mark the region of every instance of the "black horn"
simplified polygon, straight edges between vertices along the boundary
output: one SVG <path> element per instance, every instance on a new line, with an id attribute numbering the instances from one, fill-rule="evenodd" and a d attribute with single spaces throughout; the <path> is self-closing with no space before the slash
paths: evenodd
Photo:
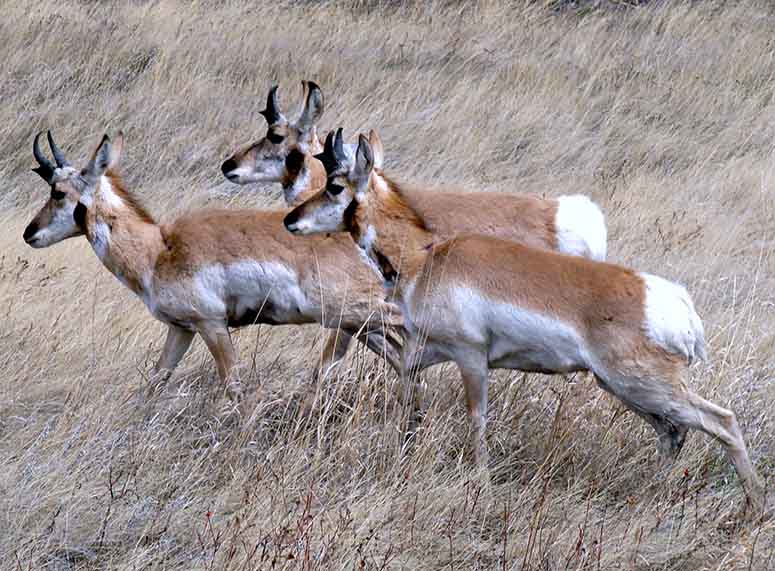
<path id="1" fill-rule="evenodd" d="M 48 143 L 53 155 L 54 159 L 58 168 L 70 167 L 70 163 L 69 163 L 60 149 L 54 141 L 50 130 L 47 134 Z"/>
<path id="2" fill-rule="evenodd" d="M 39 139 L 43 132 L 39 132 L 35 137 L 33 144 L 33 154 L 35 159 L 39 165 L 38 167 L 31 169 L 47 182 L 50 182 L 53 177 L 55 167 L 42 152 L 39 146 Z"/>
<path id="3" fill-rule="evenodd" d="M 324 148 L 323 152 L 313 156 L 322 163 L 325 168 L 327 175 L 330 175 L 338 169 L 339 163 L 335 151 L 335 138 L 337 134 L 341 145 L 341 138 L 342 128 L 339 128 L 336 133 L 334 131 L 330 131 L 327 136 L 324 144 Z"/>
<path id="4" fill-rule="evenodd" d="M 347 161 L 347 157 L 344 151 L 343 144 L 343 129 L 340 127 L 337 131 L 334 140 L 334 155 L 337 161 L 340 165 L 344 165 Z"/>
<path id="5" fill-rule="evenodd" d="M 267 97 L 266 109 L 260 112 L 265 118 L 267 122 L 270 126 L 279 122 L 284 118 L 280 110 L 277 94 L 278 85 L 274 85 L 270 90 Z"/>

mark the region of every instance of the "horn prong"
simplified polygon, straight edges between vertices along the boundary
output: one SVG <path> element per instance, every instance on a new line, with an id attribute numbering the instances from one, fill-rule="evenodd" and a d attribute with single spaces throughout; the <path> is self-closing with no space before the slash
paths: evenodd
<path id="1" fill-rule="evenodd" d="M 260 112 L 265 118 L 268 124 L 272 125 L 281 121 L 283 118 L 280 108 L 277 92 L 279 86 L 276 84 L 271 87 L 267 97 L 266 109 Z"/>
<path id="2" fill-rule="evenodd" d="M 46 132 L 49 145 L 56 163 L 57 167 L 61 168 L 70 166 L 70 164 L 65 157 L 64 154 L 56 144 L 54 141 L 51 131 L 50 130 Z"/>
<path id="3" fill-rule="evenodd" d="M 334 151 L 334 146 L 335 132 L 331 131 L 327 134 L 323 152 L 314 156 L 317 159 L 322 162 L 327 174 L 329 175 L 338 169 L 338 161 Z"/>

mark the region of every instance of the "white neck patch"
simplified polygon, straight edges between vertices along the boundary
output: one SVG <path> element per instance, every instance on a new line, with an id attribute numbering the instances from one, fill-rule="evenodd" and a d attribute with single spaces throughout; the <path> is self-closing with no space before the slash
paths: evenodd
<path id="1" fill-rule="evenodd" d="M 283 189 L 285 202 L 289 206 L 294 205 L 301 194 L 306 191 L 309 184 L 310 176 L 309 170 L 305 167 L 302 171 L 302 174 L 294 180 L 293 184 Z"/>
<path id="2" fill-rule="evenodd" d="M 102 176 L 100 180 L 100 198 L 108 205 L 115 208 L 118 208 L 124 205 L 123 201 L 113 189 L 108 177 Z"/>

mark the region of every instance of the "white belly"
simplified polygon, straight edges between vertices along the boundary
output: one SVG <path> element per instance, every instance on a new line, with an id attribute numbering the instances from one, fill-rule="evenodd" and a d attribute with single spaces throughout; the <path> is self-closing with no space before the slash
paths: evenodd
<path id="1" fill-rule="evenodd" d="M 285 265 L 275 262 L 257 262 L 248 260 L 230 264 L 213 264 L 198 270 L 189 283 L 159 285 L 148 307 L 164 321 L 179 320 L 187 323 L 208 319 L 225 320 L 232 326 L 248 325 L 252 323 L 288 324 L 313 322 L 317 319 L 315 308 L 311 306 L 299 283 L 296 273 Z"/>
<path id="2" fill-rule="evenodd" d="M 455 346 L 468 350 L 473 348 L 485 350 L 490 368 L 503 368 L 534 372 L 561 373 L 587 369 L 590 362 L 589 354 L 583 339 L 573 327 L 553 317 L 526 310 L 501 301 L 492 301 L 476 290 L 459 286 L 450 288 L 446 295 L 435 297 L 435 305 L 427 305 L 411 319 L 412 334 L 428 335 L 426 343 L 436 345 L 454 360 Z"/>

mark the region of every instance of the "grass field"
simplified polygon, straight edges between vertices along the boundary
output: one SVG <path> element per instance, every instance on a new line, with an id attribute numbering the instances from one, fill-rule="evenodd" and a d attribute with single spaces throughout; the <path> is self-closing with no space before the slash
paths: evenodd
<path id="1" fill-rule="evenodd" d="M 429 409 L 411 456 L 400 455 L 402 414 L 392 395 L 396 377 L 361 349 L 352 351 L 338 376 L 319 383 L 313 414 L 298 414 L 323 337 L 317 327 L 254 327 L 235 332 L 252 423 L 239 427 L 217 415 L 215 365 L 198 339 L 163 394 L 140 406 L 135 398 L 163 344 L 163 326 L 102 266 L 82 237 L 39 251 L 25 246 L 21 233 L 50 191 L 32 172 L 32 136 L 50 127 L 70 158 L 82 165 L 105 131 L 127 133 L 123 171 L 129 187 L 161 221 L 191 209 L 216 205 L 281 207 L 279 187 L 234 187 L 219 172 L 219 164 L 238 147 L 265 134 L 261 111 L 269 85 L 278 81 L 285 105 L 297 105 L 301 78 L 318 81 L 327 97 L 323 128 L 345 125 L 347 134 L 377 126 L 386 145 L 386 172 L 405 180 L 555 196 L 579 191 L 593 197 L 608 215 L 610 260 L 685 283 L 705 323 L 711 360 L 692 369 L 692 384 L 700 394 L 737 412 L 753 459 L 770 490 L 775 482 L 775 33 L 775 9 L 770 2 L 655 2 L 636 8 L 623 1 L 577 7 L 552 2 L 296 3 L 41 0 L 33 4 L 0 0 L 0 426 L 0 568 L 5 570 L 480 569 L 775 570 L 775 522 L 739 527 L 733 519 L 743 492 L 719 445 L 694 432 L 672 470 L 658 472 L 654 432 L 598 389 L 590 378 L 493 373 L 488 441 L 491 457 L 489 478 L 473 471 L 465 449 L 468 427 L 457 370 L 447 364 L 427 372 Z"/>

